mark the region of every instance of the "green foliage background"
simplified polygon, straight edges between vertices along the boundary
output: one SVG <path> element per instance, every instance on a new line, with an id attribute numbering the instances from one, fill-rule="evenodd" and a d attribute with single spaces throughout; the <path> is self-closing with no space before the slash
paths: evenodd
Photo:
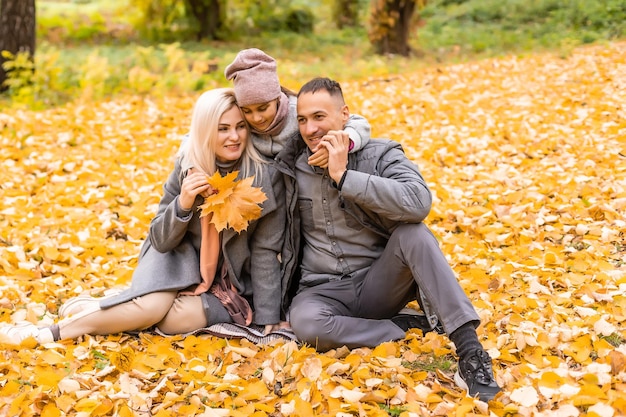
<path id="1" fill-rule="evenodd" d="M 190 94 L 227 83 L 223 76 L 223 69 L 241 48 L 260 47 L 279 60 L 279 74 L 284 85 L 295 90 L 307 79 L 322 74 L 341 80 L 388 76 L 421 67 L 513 53 L 522 54 L 530 51 L 558 49 L 564 57 L 577 45 L 626 37 L 626 2 L 619 0 L 454 0 L 431 0 L 416 18 L 411 43 L 415 53 L 410 57 L 378 56 L 373 53 L 367 39 L 368 1 L 358 1 L 360 26 L 338 30 L 333 21 L 333 0 L 301 1 L 271 0 L 228 0 L 225 41 L 193 41 L 193 24 L 185 14 L 182 0 L 38 0 L 37 5 L 37 48 L 34 73 L 29 70 L 27 59 L 17 57 L 9 63 L 8 95 L 0 96 L 0 105 L 36 108 L 43 108 L 78 99 L 99 100 L 119 94 Z"/>

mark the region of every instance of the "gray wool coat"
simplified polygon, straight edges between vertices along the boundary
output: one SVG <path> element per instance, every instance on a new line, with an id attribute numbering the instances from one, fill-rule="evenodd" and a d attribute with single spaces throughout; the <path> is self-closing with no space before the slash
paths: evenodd
<path id="1" fill-rule="evenodd" d="M 284 184 L 281 176 L 269 162 L 255 177 L 253 185 L 261 188 L 268 198 L 262 205 L 261 217 L 250 223 L 248 229 L 239 233 L 230 228 L 221 232 L 222 252 L 228 271 L 229 277 L 240 293 L 250 300 L 254 310 L 254 322 L 261 325 L 278 323 L 281 317 L 282 294 L 281 269 L 279 258 L 285 233 L 285 207 Z M 203 198 L 198 195 L 190 214 L 182 218 L 177 215 L 177 208 L 183 177 L 179 158 L 164 187 L 164 193 L 155 216 L 151 222 L 148 235 L 140 251 L 137 267 L 133 274 L 130 288 L 116 296 L 102 301 L 101 308 L 107 308 L 153 292 L 182 290 L 201 282 L 199 259 L 201 232 L 198 205 L 203 204 Z"/>

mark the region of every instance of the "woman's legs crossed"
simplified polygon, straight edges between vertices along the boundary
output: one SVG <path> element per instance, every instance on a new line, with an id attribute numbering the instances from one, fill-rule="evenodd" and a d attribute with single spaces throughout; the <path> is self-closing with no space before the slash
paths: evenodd
<path id="1" fill-rule="evenodd" d="M 148 294 L 110 308 L 99 310 L 80 318 L 70 317 L 58 321 L 60 339 L 72 339 L 86 334 L 95 335 L 105 335 L 118 333 L 126 331 L 141 330 L 149 327 L 161 321 L 170 310 L 177 296 L 177 292 L 157 292 Z"/>

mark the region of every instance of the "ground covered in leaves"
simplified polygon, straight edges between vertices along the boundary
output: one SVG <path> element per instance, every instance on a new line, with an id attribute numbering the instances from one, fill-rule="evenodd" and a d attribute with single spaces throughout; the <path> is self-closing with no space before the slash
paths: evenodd
<path id="1" fill-rule="evenodd" d="M 206 337 L 166 338 L 151 334 L 89 337 L 36 347 L 28 342 L 19 347 L 4 345 L 0 354 L 0 415 L 239 416 L 461 416 L 466 415 L 619 416 L 626 412 L 626 43 L 616 43 L 575 50 L 566 58 L 548 54 L 504 58 L 430 69 L 383 79 L 370 79 L 343 83 L 350 109 L 369 118 L 375 136 L 396 138 L 420 167 L 437 197 L 428 222 L 483 321 L 478 333 L 494 360 L 495 372 L 504 392 L 488 404 L 467 397 L 450 380 L 456 365 L 451 344 L 445 336 L 409 332 L 405 340 L 371 349 L 340 349 L 324 353 L 288 342 L 265 346 Z M 60 302 L 87 290 L 97 294 L 110 287 L 127 284 L 182 134 L 186 131 L 194 97 L 125 97 L 104 103 L 77 103 L 41 112 L 5 110 L 0 115 L 0 322 L 27 320 L 41 324 L 54 322 Z"/>

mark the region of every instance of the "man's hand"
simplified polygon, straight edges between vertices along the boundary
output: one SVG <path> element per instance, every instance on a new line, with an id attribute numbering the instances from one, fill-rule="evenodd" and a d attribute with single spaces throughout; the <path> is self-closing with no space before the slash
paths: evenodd
<path id="1" fill-rule="evenodd" d="M 339 183 L 345 171 L 347 166 L 350 140 L 347 132 L 342 130 L 340 131 L 328 131 L 319 144 L 318 150 L 325 148 L 328 152 L 328 173 L 335 182 Z"/>

